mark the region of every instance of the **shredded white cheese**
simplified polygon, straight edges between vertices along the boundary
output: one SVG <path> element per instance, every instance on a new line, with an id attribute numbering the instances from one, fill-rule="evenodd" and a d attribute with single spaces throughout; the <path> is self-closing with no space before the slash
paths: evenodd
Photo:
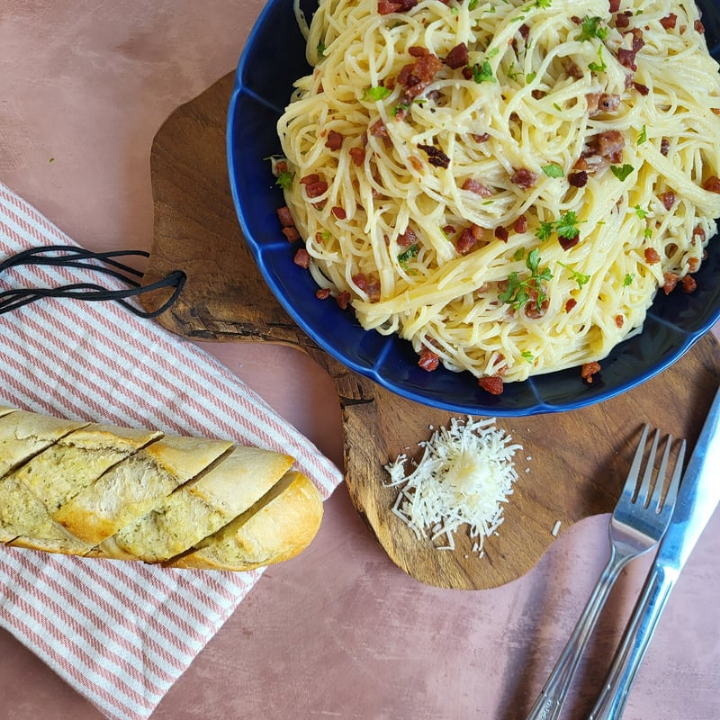
<path id="1" fill-rule="evenodd" d="M 523 448 L 520 444 L 511 444 L 511 437 L 495 425 L 495 419 L 475 420 L 469 417 L 464 423 L 453 418 L 449 429 L 442 427 L 435 431 L 429 440 L 418 443 L 425 451 L 411 474 L 405 475 L 406 454 L 402 454 L 393 462 L 385 466 L 390 478 L 386 485 L 400 489 L 392 510 L 421 538 L 431 537 L 433 541 L 444 534 L 447 544 L 437 549 L 455 549 L 454 535 L 460 526 L 467 525 L 473 542 L 472 552 L 484 557 L 484 539 L 495 533 L 503 521 L 503 505 L 512 493 L 517 474 L 512 459 L 515 452 Z"/>

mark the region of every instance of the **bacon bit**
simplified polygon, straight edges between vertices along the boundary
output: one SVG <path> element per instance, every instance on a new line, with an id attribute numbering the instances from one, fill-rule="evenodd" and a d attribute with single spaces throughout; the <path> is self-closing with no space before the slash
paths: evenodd
<path id="1" fill-rule="evenodd" d="M 321 288 L 316 291 L 315 296 L 317 299 L 324 300 L 328 298 L 331 294 L 331 292 L 329 288 Z"/>
<path id="2" fill-rule="evenodd" d="M 666 295 L 670 294 L 675 288 L 679 280 L 679 274 L 672 272 L 666 272 L 663 276 L 663 289 Z"/>
<path id="3" fill-rule="evenodd" d="M 473 227 L 464 229 L 460 235 L 456 242 L 456 248 L 459 254 L 464 256 L 470 253 L 482 237 L 482 233 L 478 235 L 477 231 L 474 231 L 474 228 L 478 228 L 481 232 L 483 230 L 477 226 L 473 226 Z"/>
<path id="4" fill-rule="evenodd" d="M 344 208 L 338 206 L 334 206 L 331 211 L 335 217 L 341 220 L 346 219 L 347 214 Z"/>
<path id="5" fill-rule="evenodd" d="M 667 30 L 676 28 L 677 18 L 677 14 L 671 13 L 661 19 L 660 24 Z"/>
<path id="6" fill-rule="evenodd" d="M 305 269 L 309 267 L 310 260 L 310 256 L 308 252 L 305 248 L 301 248 L 297 250 L 294 256 L 293 261 L 296 265 Z"/>
<path id="7" fill-rule="evenodd" d="M 472 178 L 468 178 L 463 182 L 462 189 L 466 190 L 485 198 L 491 197 L 493 193 L 491 190 L 481 183 Z"/>
<path id="8" fill-rule="evenodd" d="M 292 226 L 290 227 L 286 227 L 282 228 L 282 231 L 289 243 L 290 242 L 294 242 L 300 239 L 300 234 L 296 227 Z"/>
<path id="9" fill-rule="evenodd" d="M 694 27 L 695 31 L 701 34 L 705 34 L 705 28 L 702 22 L 699 19 L 694 21 Z"/>
<path id="10" fill-rule="evenodd" d="M 519 26 L 518 31 L 521 37 L 522 37 L 526 42 L 529 37 L 530 29 L 528 25 L 524 23 Z"/>
<path id="11" fill-rule="evenodd" d="M 569 77 L 576 79 L 582 79 L 584 76 L 583 70 L 571 59 L 567 58 L 564 62 L 564 67 L 565 71 Z"/>
<path id="12" fill-rule="evenodd" d="M 487 142 L 490 138 L 490 134 L 488 133 L 483 133 L 481 134 L 472 134 L 471 137 L 478 143 L 482 143 Z"/>
<path id="13" fill-rule="evenodd" d="M 528 225 L 526 216 L 523 213 L 516 218 L 513 227 L 514 232 L 521 234 L 526 232 Z"/>
<path id="14" fill-rule="evenodd" d="M 616 13 L 619 11 L 620 5 L 621 0 L 609 0 L 609 7 L 610 13 Z"/>
<path id="15" fill-rule="evenodd" d="M 703 187 L 705 190 L 716 193 L 720 193 L 720 178 L 717 176 L 711 176 L 704 182 Z"/>
<path id="16" fill-rule="evenodd" d="M 344 310 L 350 305 L 351 295 L 349 291 L 343 291 L 336 296 L 336 301 L 339 307 Z"/>
<path id="17" fill-rule="evenodd" d="M 688 259 L 688 272 L 693 273 L 697 272 L 701 264 L 699 258 L 693 257 Z"/>
<path id="18" fill-rule="evenodd" d="M 656 264 L 660 261 L 660 257 L 657 251 L 653 248 L 646 248 L 644 252 L 645 260 L 648 265 Z"/>
<path id="19" fill-rule="evenodd" d="M 621 100 L 620 95 L 616 94 L 600 93 L 591 93 L 585 96 L 587 97 L 589 117 L 595 117 L 604 112 L 610 113 L 615 112 L 618 108 Z"/>
<path id="20" fill-rule="evenodd" d="M 663 138 L 661 141 L 660 151 L 663 156 L 667 156 L 669 151 L 669 141 L 667 138 Z"/>
<path id="21" fill-rule="evenodd" d="M 624 148 L 625 144 L 625 138 L 619 130 L 611 130 L 601 133 L 597 137 L 597 149 L 600 155 L 604 157 L 608 157 L 613 161 Z M 617 161 L 621 159 L 620 155 Z"/>
<path id="22" fill-rule="evenodd" d="M 694 292 L 697 288 L 697 283 L 694 278 L 689 275 L 683 277 L 681 283 L 683 292 L 688 293 L 688 294 Z"/>
<path id="23" fill-rule="evenodd" d="M 445 58 L 445 64 L 452 69 L 457 69 L 466 66 L 469 61 L 469 55 L 466 43 L 460 43 L 451 50 Z"/>
<path id="24" fill-rule="evenodd" d="M 360 166 L 364 163 L 365 157 L 365 152 L 364 148 L 358 147 L 350 148 L 349 152 L 352 161 L 355 166 Z"/>
<path id="25" fill-rule="evenodd" d="M 383 119 L 378 119 L 374 124 L 370 126 L 370 134 L 377 137 L 389 138 L 389 134 L 387 128 L 382 120 Z"/>
<path id="26" fill-rule="evenodd" d="M 715 108 L 711 108 L 711 111 L 716 115 L 720 115 L 720 108 L 713 107 Z"/>
<path id="27" fill-rule="evenodd" d="M 370 302 L 377 302 L 380 298 L 380 287 L 379 282 L 375 279 L 368 279 L 362 272 L 352 276 L 352 280 L 359 289 L 367 294 Z"/>
<path id="28" fill-rule="evenodd" d="M 616 15 L 615 20 L 615 27 L 618 29 L 623 29 L 628 28 L 630 23 L 630 19 L 632 16 L 632 11 L 628 11 Z"/>
<path id="29" fill-rule="evenodd" d="M 701 244 L 705 242 L 706 238 L 706 234 L 703 228 L 698 225 L 693 230 L 691 242 L 693 245 L 699 240 Z"/>
<path id="30" fill-rule="evenodd" d="M 303 177 L 299 180 L 301 184 L 308 185 L 316 183 L 320 181 L 320 176 L 314 173 Z"/>
<path id="31" fill-rule="evenodd" d="M 407 228 L 404 233 L 397 235 L 397 245 L 404 247 L 408 247 L 412 245 L 416 242 L 417 238 L 415 233 L 411 228 Z"/>
<path id="32" fill-rule="evenodd" d="M 565 312 L 568 313 L 577 305 L 577 300 L 573 298 L 569 298 L 565 304 Z"/>
<path id="33" fill-rule="evenodd" d="M 614 319 L 615 323 L 618 328 L 622 328 L 624 324 L 625 320 L 624 316 L 622 315 L 616 315 Z"/>
<path id="34" fill-rule="evenodd" d="M 442 228 L 444 233 L 448 236 L 449 236 L 455 233 L 456 228 L 452 225 L 448 224 L 449 225 L 446 225 Z"/>
<path id="35" fill-rule="evenodd" d="M 306 184 L 306 189 L 305 191 L 308 198 L 316 198 L 320 196 L 325 193 L 328 189 L 328 183 L 324 181 L 317 181 L 317 182 Z"/>
<path id="36" fill-rule="evenodd" d="M 422 93 L 433 80 L 435 75 L 442 67 L 443 63 L 438 57 L 433 54 L 428 53 L 416 58 L 415 62 L 404 66 L 400 71 L 397 77 L 397 82 L 403 87 L 405 91 L 401 99 L 401 104 L 410 104 L 412 100 Z"/>
<path id="37" fill-rule="evenodd" d="M 498 396 L 502 394 L 504 389 L 504 384 L 502 378 L 497 376 L 492 376 L 488 377 L 483 377 L 478 380 L 478 383 L 481 388 L 492 395 Z"/>
<path id="38" fill-rule="evenodd" d="M 295 223 L 290 210 L 286 205 L 277 209 L 277 214 L 279 219 L 282 226 L 287 227 L 293 227 Z"/>
<path id="39" fill-rule="evenodd" d="M 549 306 L 549 300 L 547 297 L 538 308 L 537 297 L 537 292 L 530 292 L 531 298 L 525 305 L 524 310 L 526 317 L 533 319 L 537 319 L 543 317 L 546 313 Z"/>
<path id="40" fill-rule="evenodd" d="M 439 356 L 431 350 L 424 348 L 418 361 L 417 365 L 426 371 L 431 372 L 437 369 L 439 365 Z"/>
<path id="41" fill-rule="evenodd" d="M 319 231 L 315 233 L 315 240 L 318 244 L 322 244 L 324 240 L 323 236 L 323 232 Z"/>
<path id="42" fill-rule="evenodd" d="M 416 171 L 420 172 L 422 171 L 424 167 L 422 161 L 418 158 L 414 156 L 410 156 L 410 162 L 413 167 Z"/>
<path id="43" fill-rule="evenodd" d="M 407 12 L 418 4 L 418 0 L 378 0 L 378 13 L 381 15 L 385 15 L 393 13 Z"/>
<path id="44" fill-rule="evenodd" d="M 593 360 L 592 362 L 584 364 L 581 369 L 581 377 L 589 384 L 593 384 L 595 381 L 595 375 L 599 374 L 601 370 L 601 367 L 599 363 Z"/>
<path id="45" fill-rule="evenodd" d="M 495 237 L 503 242 L 507 243 L 509 237 L 509 233 L 507 229 L 501 226 L 495 227 L 494 233 Z"/>
<path id="46" fill-rule="evenodd" d="M 635 71 L 638 69 L 635 63 L 636 56 L 639 51 L 645 44 L 643 37 L 643 31 L 639 28 L 633 28 L 631 32 L 626 34 L 625 37 L 632 36 L 632 48 L 630 49 L 622 48 L 618 49 L 618 59 L 621 65 Z"/>
<path id="47" fill-rule="evenodd" d="M 568 181 L 571 186 L 578 188 L 582 188 L 587 184 L 588 178 L 588 173 L 584 169 L 579 171 L 575 172 L 568 175 Z"/>
<path id="48" fill-rule="evenodd" d="M 524 190 L 528 189 L 537 183 L 538 175 L 525 168 L 520 168 L 514 172 L 510 179 L 512 183 Z"/>
<path id="49" fill-rule="evenodd" d="M 586 172 L 590 170 L 590 166 L 585 157 L 581 157 L 574 163 L 573 169 L 582 172 Z"/>
<path id="50" fill-rule="evenodd" d="M 638 82 L 633 82 L 633 86 L 641 95 L 646 96 L 649 94 L 649 88 L 645 85 Z"/>
<path id="51" fill-rule="evenodd" d="M 579 242 L 579 234 L 572 238 L 567 238 L 559 236 L 558 241 L 562 248 L 566 251 L 576 246 Z"/>
<path id="52" fill-rule="evenodd" d="M 339 150 L 341 147 L 344 139 L 343 135 L 338 132 L 334 130 L 330 130 L 326 141 L 325 146 L 331 150 Z"/>
<path id="53" fill-rule="evenodd" d="M 418 148 L 426 153 L 428 157 L 428 162 L 432 165 L 437 167 L 446 168 L 450 165 L 450 158 L 440 149 L 430 145 L 419 144 Z"/>
<path id="54" fill-rule="evenodd" d="M 666 210 L 670 211 L 676 201 L 676 194 L 672 191 L 667 191 L 660 194 L 658 198 L 662 203 Z"/>

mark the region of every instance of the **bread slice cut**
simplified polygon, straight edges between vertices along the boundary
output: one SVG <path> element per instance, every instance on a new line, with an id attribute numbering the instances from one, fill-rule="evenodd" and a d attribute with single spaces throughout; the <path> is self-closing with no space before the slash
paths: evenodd
<path id="1" fill-rule="evenodd" d="M 6 406 L 0 406 L 0 417 L 10 414 L 11 412 L 15 412 L 17 409 L 12 407 Z"/>
<path id="2" fill-rule="evenodd" d="M 97 545 L 157 506 L 179 486 L 203 472 L 234 445 L 230 441 L 174 436 L 165 436 L 114 466 L 91 485 L 80 492 L 71 500 L 53 513 L 53 518 L 66 528 L 71 534 L 91 545 Z"/>
<path id="3" fill-rule="evenodd" d="M 167 566 L 179 568 L 197 568 L 232 571 L 245 571 L 290 559 L 306 548 L 318 532 L 323 514 L 322 498 L 309 478 L 297 471 L 291 470 L 262 498 L 248 510 L 214 534 L 197 543 L 194 549 L 168 562 Z"/>
<path id="4" fill-rule="evenodd" d="M 78 422 L 17 410 L 0 417 L 0 478 L 2 478 L 33 456 L 50 446 L 66 435 L 89 424 L 85 422 Z"/>
<path id="5" fill-rule="evenodd" d="M 98 547 L 92 554 L 123 559 L 138 559 L 152 563 L 166 560 L 186 550 L 207 536 L 214 533 L 249 508 L 268 492 L 289 469 L 294 460 L 291 456 L 254 447 L 238 446 L 215 467 L 198 479 L 178 489 L 148 514 L 122 529 L 112 538 Z"/>
<path id="6" fill-rule="evenodd" d="M 80 492 L 98 480 L 103 473 L 147 444 L 162 437 L 162 433 L 155 431 L 138 430 L 103 424 L 93 423 L 71 433 L 29 460 L 14 473 L 15 478 L 26 485 L 45 506 L 51 514 L 56 512 Z"/>

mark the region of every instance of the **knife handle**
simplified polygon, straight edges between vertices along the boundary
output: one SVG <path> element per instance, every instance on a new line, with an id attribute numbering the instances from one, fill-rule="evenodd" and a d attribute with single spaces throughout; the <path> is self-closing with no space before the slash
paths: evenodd
<path id="1" fill-rule="evenodd" d="M 587 720 L 620 720 L 631 688 L 677 577 L 677 572 L 653 566 L 616 652 L 609 672 L 597 702 Z"/>

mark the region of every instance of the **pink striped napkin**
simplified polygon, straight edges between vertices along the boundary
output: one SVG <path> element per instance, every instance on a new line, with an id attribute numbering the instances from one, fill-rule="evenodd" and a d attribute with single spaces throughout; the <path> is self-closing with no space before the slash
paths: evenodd
<path id="1" fill-rule="evenodd" d="M 67 418 L 157 429 L 172 433 L 231 439 L 287 452 L 296 458 L 296 467 L 308 474 L 326 498 L 341 481 L 341 471 L 222 365 L 193 344 L 176 337 L 151 320 L 141 320 L 117 303 L 46 299 L 0 316 L 0 403 Z M 220 573 L 160 569 L 135 563 L 89 560 L 0 547 L 0 623 L 110 718 L 136 720 L 149 717 L 163 696 L 261 577 L 262 572 Z M 74 243 L 15 194 L 0 183 L 0 260 L 32 246 Z M 99 281 L 90 271 L 18 266 L 0 275 L 0 288 L 51 287 L 72 282 Z M 102 284 L 113 287 L 113 280 L 102 277 Z"/>

